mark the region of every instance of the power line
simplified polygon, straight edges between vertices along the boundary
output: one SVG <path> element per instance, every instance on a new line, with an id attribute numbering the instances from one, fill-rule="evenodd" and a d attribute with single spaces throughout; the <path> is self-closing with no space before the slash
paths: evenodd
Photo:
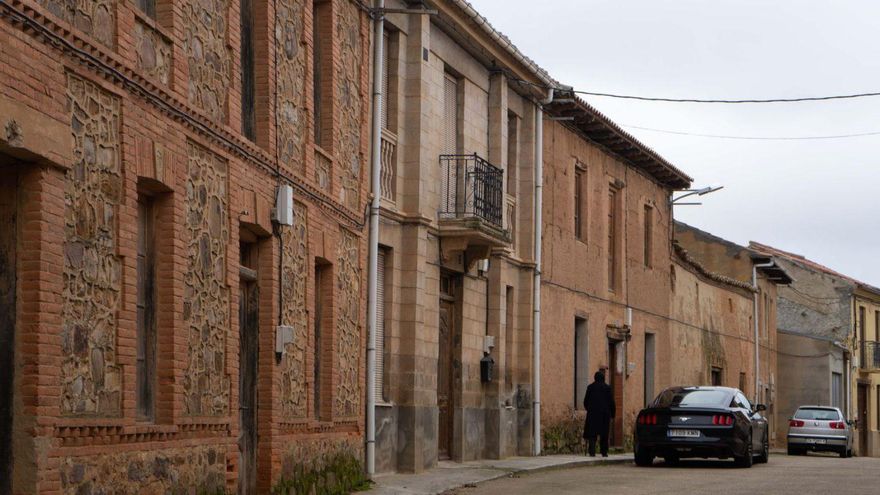
<path id="1" fill-rule="evenodd" d="M 680 99 L 674 98 L 651 97 L 582 91 L 573 91 L 574 93 L 594 96 L 645 101 L 681 103 L 733 104 L 751 104 L 784 103 L 838 100 L 880 96 L 880 92 L 860 93 L 855 94 L 809 97 L 787 98 L 757 99 L 707 99 L 685 98 Z"/>
<path id="2" fill-rule="evenodd" d="M 724 104 L 761 104 L 806 102 L 851 99 L 880 96 L 880 92 L 871 92 L 837 95 L 832 95 L 805 97 L 754 99 L 711 99 L 654 97 L 597 92 L 581 90 L 575 90 L 570 87 L 552 87 L 510 76 L 510 80 L 548 90 L 552 89 L 564 94 L 579 94 L 593 96 L 644 101 L 679 103 Z"/>
<path id="3" fill-rule="evenodd" d="M 777 141 L 823 140 L 839 139 L 880 135 L 880 131 L 860 133 L 832 135 L 806 136 L 745 136 L 706 134 L 683 131 L 636 126 L 634 125 L 620 124 L 622 127 L 660 133 L 687 136 L 709 138 L 737 140 L 754 140 Z"/>

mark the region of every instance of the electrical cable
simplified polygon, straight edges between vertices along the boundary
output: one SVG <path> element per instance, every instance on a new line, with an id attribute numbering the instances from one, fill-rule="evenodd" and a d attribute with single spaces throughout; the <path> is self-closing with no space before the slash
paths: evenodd
<path id="1" fill-rule="evenodd" d="M 725 135 L 696 133 L 684 131 L 661 129 L 624 124 L 618 124 L 622 127 L 660 133 L 686 136 L 735 140 L 755 140 L 778 141 L 820 140 L 839 139 L 880 135 L 880 131 L 849 134 L 812 136 L 774 136 L 770 137 L 754 136 L 743 136 Z"/>
<path id="2" fill-rule="evenodd" d="M 553 89 L 563 94 L 583 94 L 583 95 L 645 101 L 679 103 L 722 104 L 752 104 L 785 103 L 823 101 L 872 97 L 880 96 L 880 92 L 871 92 L 837 95 L 832 95 L 808 97 L 777 98 L 761 99 L 715 99 L 681 98 L 652 97 L 587 91 L 583 90 L 575 90 L 569 87 L 551 87 L 535 83 L 518 78 L 510 77 L 510 79 L 525 84 L 549 90 Z"/>

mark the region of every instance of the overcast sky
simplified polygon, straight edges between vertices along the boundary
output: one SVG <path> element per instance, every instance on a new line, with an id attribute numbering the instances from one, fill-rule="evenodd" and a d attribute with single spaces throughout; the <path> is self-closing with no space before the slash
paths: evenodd
<path id="1" fill-rule="evenodd" d="M 470 0 L 476 9 L 556 79 L 579 90 L 676 98 L 727 99 L 758 99 L 880 92 L 880 2 L 871 0 L 560 0 Z M 625 127 L 628 131 L 693 177 L 695 186 L 718 184 L 726 188 L 702 198 L 703 206 L 676 206 L 676 218 L 743 245 L 754 240 L 803 255 L 865 282 L 880 285 L 880 135 L 842 139 L 783 141 L 734 140 L 672 135 Z M 584 97 L 619 124 L 704 134 L 767 137 L 822 136 L 880 131 L 880 97 L 823 102 L 746 105 L 723 105 L 641 102 L 598 97 Z"/>

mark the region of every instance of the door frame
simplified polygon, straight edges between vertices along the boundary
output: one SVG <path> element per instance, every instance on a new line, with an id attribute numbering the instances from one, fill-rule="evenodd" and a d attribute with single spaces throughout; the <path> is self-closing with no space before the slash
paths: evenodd
<path id="1" fill-rule="evenodd" d="M 260 298 L 257 264 L 259 246 L 258 242 L 246 242 L 243 237 L 240 247 L 243 251 L 246 245 L 249 253 L 242 255 L 239 271 L 239 371 L 238 375 L 239 393 L 239 420 L 240 432 L 239 449 L 240 461 L 238 495 L 257 494 L 258 478 L 258 458 L 259 356 Z M 252 390 L 247 401 L 245 391 Z M 249 369 L 252 376 L 246 376 Z"/>
<path id="2" fill-rule="evenodd" d="M 437 445 L 438 459 L 450 459 L 454 457 L 455 445 L 455 424 L 457 397 L 460 387 L 459 378 L 455 373 L 454 361 L 459 352 L 459 346 L 460 338 L 456 338 L 461 331 L 461 320 L 460 299 L 462 283 L 460 274 L 454 272 L 443 270 L 440 275 L 441 280 L 438 305 L 438 348 L 437 361 L 438 427 Z M 447 369 L 441 371 L 442 361 L 440 335 L 440 308 L 445 305 L 450 310 L 449 321 L 450 327 L 446 344 L 448 356 L 446 365 Z M 446 418 L 441 414 L 439 400 L 441 383 L 440 378 L 441 373 L 445 373 L 447 377 L 447 393 Z M 441 425 L 445 420 L 446 434 L 443 436 Z M 444 289 L 443 284 L 444 280 L 448 286 Z M 445 452 L 442 447 L 445 441 Z"/>
<path id="3" fill-rule="evenodd" d="M 17 250 L 18 236 L 17 218 L 19 213 L 18 204 L 18 170 L 12 166 L 4 167 L 0 164 L 3 175 L 0 179 L 0 192 L 11 188 L 11 193 L 8 197 L 5 192 L 0 200 L 0 212 L 7 211 L 12 220 L 4 223 L 0 230 L 3 234 L 0 238 L 0 342 L 4 342 L 0 349 L 0 368 L 9 371 L 3 373 L 0 388 L 0 494 L 13 493 L 13 481 L 15 469 L 15 440 L 16 435 L 15 412 L 17 377 L 16 369 L 17 353 L 17 304 L 18 254 Z M 0 163 L 4 160 L 0 154 Z"/>
<path id="4" fill-rule="evenodd" d="M 625 397 L 624 391 L 625 381 L 625 370 L 620 372 L 616 371 L 626 366 L 625 359 L 625 340 L 607 336 L 608 370 L 608 376 L 606 376 L 606 383 L 611 387 L 612 395 L 612 399 L 615 403 L 615 407 L 617 414 L 612 418 L 609 433 L 609 446 L 618 447 L 623 446 L 624 437 L 622 416 Z M 614 388 L 619 385 L 619 402 Z M 623 360 L 623 363 L 618 363 L 619 358 Z"/>
<path id="5" fill-rule="evenodd" d="M 859 448 L 858 452 L 860 456 L 866 456 L 868 448 L 868 432 L 870 427 L 869 418 L 869 391 L 868 384 L 864 383 L 857 383 L 857 400 L 858 440 Z"/>

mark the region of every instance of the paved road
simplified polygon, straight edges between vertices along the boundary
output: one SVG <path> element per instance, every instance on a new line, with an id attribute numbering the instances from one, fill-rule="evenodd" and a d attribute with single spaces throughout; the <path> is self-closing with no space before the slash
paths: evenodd
<path id="1" fill-rule="evenodd" d="M 719 461 L 684 461 L 677 467 L 665 466 L 659 459 L 651 468 L 638 468 L 631 464 L 593 467 L 541 472 L 516 478 L 506 478 L 451 492 L 457 495 L 501 494 L 505 495 L 572 494 L 631 495 L 668 494 L 749 495 L 765 494 L 778 495 L 806 495 L 810 494 L 833 495 L 858 494 L 856 495 L 880 494 L 880 458 L 856 458 L 846 459 L 814 454 L 790 457 L 782 454 L 771 455 L 769 464 L 758 464 L 749 469 L 735 468 L 731 462 Z"/>

